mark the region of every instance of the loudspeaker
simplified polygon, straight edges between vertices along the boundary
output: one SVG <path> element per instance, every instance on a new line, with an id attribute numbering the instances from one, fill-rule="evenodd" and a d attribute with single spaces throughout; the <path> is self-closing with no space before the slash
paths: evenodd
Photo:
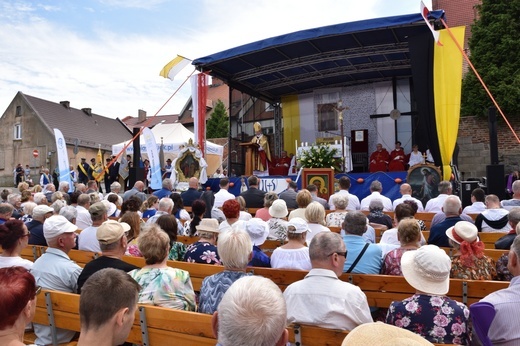
<path id="1" fill-rule="evenodd" d="M 487 194 L 493 194 L 497 195 L 500 200 L 505 199 L 505 182 L 504 178 L 505 174 L 504 165 L 500 165 L 496 164 L 496 165 L 486 165 L 487 185 Z"/>
<path id="2" fill-rule="evenodd" d="M 477 181 L 461 181 L 460 184 L 461 184 L 460 191 L 460 197 L 462 204 L 462 208 L 464 208 L 467 206 L 472 204 L 471 199 L 471 194 L 473 190 L 479 187 L 478 183 L 480 183 Z"/>

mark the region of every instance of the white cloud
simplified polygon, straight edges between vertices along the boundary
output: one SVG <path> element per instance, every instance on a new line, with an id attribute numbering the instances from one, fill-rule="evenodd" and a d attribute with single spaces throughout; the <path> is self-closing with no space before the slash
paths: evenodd
<path id="1" fill-rule="evenodd" d="M 134 34 L 111 31 L 104 23 L 83 23 L 73 27 L 70 23 L 47 20 L 36 8 L 25 2 L 8 2 L 0 5 L 0 45 L 2 49 L 0 56 L 0 108 L 6 108 L 18 90 L 27 94 L 56 102 L 64 100 L 70 101 L 72 107 L 79 108 L 90 107 L 95 113 L 112 117 L 136 116 L 138 108 L 145 109 L 151 116 L 160 108 L 192 70 L 189 66 L 173 82 L 158 76 L 160 69 L 177 54 L 194 59 L 246 43 L 299 30 L 385 15 L 380 9 L 382 1 L 366 0 L 362 2 L 350 0 L 334 1 L 287 0 L 283 1 L 259 0 L 247 2 L 239 0 L 191 2 L 188 17 L 179 3 L 160 0 L 147 1 L 133 0 L 101 0 L 102 5 L 116 7 L 133 7 L 143 4 L 150 7 L 165 7 L 162 15 L 156 19 L 158 23 L 164 23 L 163 29 L 151 34 Z M 170 114 L 179 112 L 190 95 L 190 87 L 188 82 L 160 113 Z M 89 13 L 103 10 L 86 1 L 83 10 Z M 57 7 L 48 4 L 44 11 L 59 11 Z M 88 25 L 91 31 L 88 36 L 81 30 Z"/>

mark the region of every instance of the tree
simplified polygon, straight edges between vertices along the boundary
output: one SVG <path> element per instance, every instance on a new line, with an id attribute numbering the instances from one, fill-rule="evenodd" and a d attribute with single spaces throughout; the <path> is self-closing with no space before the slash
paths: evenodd
<path id="1" fill-rule="evenodd" d="M 213 112 L 206 125 L 206 138 L 219 138 L 228 137 L 229 131 L 229 119 L 224 103 L 219 99 L 217 102 Z"/>
<path id="2" fill-rule="evenodd" d="M 472 62 L 506 116 L 513 116 L 520 117 L 520 20 L 520 0 L 482 0 L 482 4 L 478 6 L 479 18 L 472 26 L 472 36 L 469 41 L 469 46 L 471 54 L 470 58 Z M 471 69 L 466 75 L 463 81 L 461 115 L 480 115 L 487 114 L 487 109 L 493 105 L 489 97 Z"/>

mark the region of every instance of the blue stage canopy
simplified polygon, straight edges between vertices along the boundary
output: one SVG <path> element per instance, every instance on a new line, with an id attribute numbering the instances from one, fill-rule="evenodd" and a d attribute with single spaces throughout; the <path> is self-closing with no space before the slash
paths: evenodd
<path id="1" fill-rule="evenodd" d="M 202 71 L 206 71 L 224 81 L 231 87 L 272 103 L 280 102 L 282 96 L 311 92 L 315 89 L 337 87 L 388 80 L 394 77 L 411 77 L 411 68 L 408 38 L 430 31 L 420 13 L 413 14 L 359 21 L 333 25 L 300 31 L 247 44 L 194 60 L 192 64 Z M 430 12 L 430 20 L 437 20 L 445 15 L 443 10 Z"/>

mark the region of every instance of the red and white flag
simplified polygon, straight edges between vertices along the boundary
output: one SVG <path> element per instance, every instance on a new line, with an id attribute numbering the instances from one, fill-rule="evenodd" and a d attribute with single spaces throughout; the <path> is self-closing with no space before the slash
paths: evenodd
<path id="1" fill-rule="evenodd" d="M 207 87 L 208 79 L 207 75 L 203 73 L 196 74 L 190 78 L 192 89 L 192 116 L 194 120 L 194 136 L 195 134 L 194 142 L 199 144 L 202 155 L 205 156 L 206 125 L 206 109 Z"/>
<path id="2" fill-rule="evenodd" d="M 424 20 L 428 26 L 432 34 L 437 45 L 442 46 L 442 44 L 439 40 L 439 37 L 440 33 L 434 30 L 433 24 L 429 23 L 428 16 L 430 12 L 429 10 L 421 0 L 420 10 L 421 8 L 421 14 Z"/>

